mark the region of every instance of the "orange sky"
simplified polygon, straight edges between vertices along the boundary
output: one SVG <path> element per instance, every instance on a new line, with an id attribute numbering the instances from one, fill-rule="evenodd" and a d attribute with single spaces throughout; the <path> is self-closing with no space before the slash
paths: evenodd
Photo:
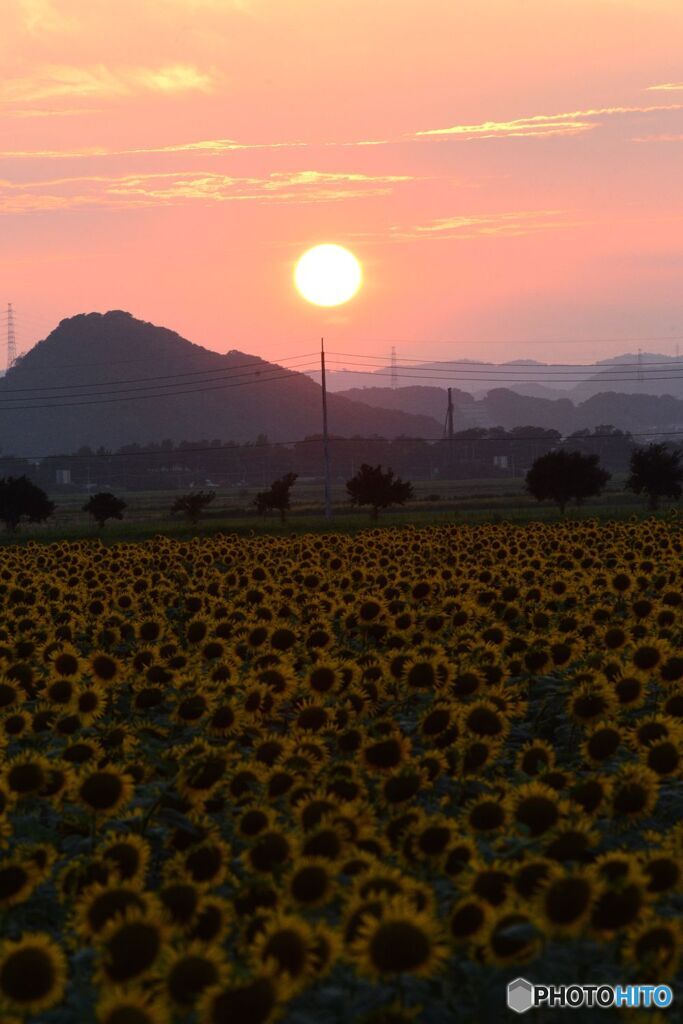
<path id="1" fill-rule="evenodd" d="M 124 308 L 219 351 L 236 348 L 273 358 L 311 352 L 322 332 L 342 352 L 387 353 L 393 342 L 404 357 L 539 358 L 578 363 L 639 347 L 672 354 L 683 333 L 683 4 L 678 0 L 210 0 L 4 0 L 0 84 L 0 302 L 15 302 L 20 351 L 42 336 L 61 318 L 78 312 Z M 291 287 L 292 264 L 305 248 L 324 240 L 346 244 L 365 267 L 365 286 L 358 298 L 335 312 L 307 306 Z M 592 339 L 640 338 L 632 344 Z"/>

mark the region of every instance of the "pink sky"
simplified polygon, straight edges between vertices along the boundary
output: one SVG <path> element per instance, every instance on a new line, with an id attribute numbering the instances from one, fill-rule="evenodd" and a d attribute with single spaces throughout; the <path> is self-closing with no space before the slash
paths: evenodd
<path id="1" fill-rule="evenodd" d="M 236 348 L 275 359 L 314 350 L 321 332 L 341 352 L 387 354 L 393 342 L 400 357 L 513 359 L 527 357 L 578 363 L 638 348 L 672 354 L 683 335 L 683 4 L 676 0 L 248 0 L 5 0 L 0 48 L 0 302 L 16 304 L 19 350 L 27 348 L 66 315 L 121 307 L 219 351 Z M 306 305 L 292 288 L 292 265 L 307 247 L 328 240 L 351 247 L 365 267 L 365 287 L 351 303 L 332 312 Z"/>

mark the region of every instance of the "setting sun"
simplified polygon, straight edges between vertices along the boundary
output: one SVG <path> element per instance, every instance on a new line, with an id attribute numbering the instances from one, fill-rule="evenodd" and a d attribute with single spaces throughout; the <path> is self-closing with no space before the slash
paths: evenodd
<path id="1" fill-rule="evenodd" d="M 308 301 L 317 305 L 328 307 L 339 305 L 351 299 L 359 289 L 362 279 L 362 269 L 358 260 L 348 249 L 335 244 L 322 244 L 309 249 L 297 262 L 294 273 L 295 284 L 301 295 Z"/>

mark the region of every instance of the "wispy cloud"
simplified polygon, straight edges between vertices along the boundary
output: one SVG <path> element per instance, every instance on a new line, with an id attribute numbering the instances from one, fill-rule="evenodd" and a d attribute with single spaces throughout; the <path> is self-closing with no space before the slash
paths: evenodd
<path id="1" fill-rule="evenodd" d="M 74 18 L 57 9 L 53 0 L 19 0 L 19 8 L 24 27 L 31 35 L 50 34 L 73 30 L 77 24 Z"/>
<path id="2" fill-rule="evenodd" d="M 409 175 L 369 175 L 361 173 L 342 173 L 302 170 L 291 172 L 274 172 L 264 177 L 236 177 L 210 172 L 181 173 L 173 172 L 117 176 L 96 175 L 58 178 L 38 182 L 24 183 L 0 181 L 0 213 L 20 213 L 34 211 L 51 211 L 85 206 L 98 207 L 139 207 L 157 205 L 175 205 L 190 201 L 216 202 L 323 203 L 371 197 L 387 194 L 397 185 L 415 180 Z"/>
<path id="3" fill-rule="evenodd" d="M 499 238 L 524 236 L 544 231 L 575 227 L 585 223 L 561 209 L 551 210 L 522 210 L 475 214 L 461 214 L 433 219 L 422 224 L 406 225 L 393 224 L 384 232 L 357 232 L 352 236 L 366 242 L 382 244 L 394 242 L 419 241 L 461 241 L 479 238 Z"/>
<path id="4" fill-rule="evenodd" d="M 68 65 L 47 65 L 31 76 L 5 79 L 0 86 L 0 102 L 11 104 L 33 103 L 47 100 L 77 98 L 81 99 L 126 97 L 145 92 L 173 94 L 187 92 L 209 92 L 212 87 L 212 76 L 191 65 L 179 63 L 155 68 L 122 66 L 113 68 L 103 64 L 80 67 Z"/>
<path id="5" fill-rule="evenodd" d="M 532 137 L 532 138 L 573 135 L 591 131 L 601 124 L 600 119 L 617 115 L 640 114 L 683 109 L 683 104 L 668 104 L 664 105 L 602 107 L 548 115 L 544 114 L 504 121 L 488 121 L 477 124 L 463 124 L 425 130 L 416 132 L 414 137 L 421 138 L 449 136 L 464 139 L 486 139 Z"/>
<path id="6" fill-rule="evenodd" d="M 666 83 L 662 83 L 653 85 L 647 87 L 647 91 L 660 91 L 664 92 L 677 91 L 683 91 L 683 82 L 670 82 Z"/>
<path id="7" fill-rule="evenodd" d="M 0 150 L 0 158 L 7 159 L 72 159 L 166 154 L 199 153 L 209 155 L 218 155 L 234 151 L 290 149 L 308 145 L 301 141 L 246 143 L 231 139 L 216 139 L 176 144 L 125 149 L 112 149 L 105 147 L 85 147 L 74 150 Z"/>
<path id="8" fill-rule="evenodd" d="M 631 141 L 640 143 L 655 142 L 676 142 L 683 141 L 683 134 L 654 134 L 654 135 L 635 137 L 631 139 Z"/>

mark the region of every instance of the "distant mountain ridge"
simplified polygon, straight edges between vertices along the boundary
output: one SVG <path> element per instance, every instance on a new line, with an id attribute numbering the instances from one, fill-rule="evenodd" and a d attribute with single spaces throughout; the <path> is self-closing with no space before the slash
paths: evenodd
<path id="1" fill-rule="evenodd" d="M 24 456 L 73 452 L 82 446 L 114 448 L 137 442 L 215 438 L 225 441 L 246 442 L 266 434 L 271 441 L 299 440 L 321 432 L 321 389 L 306 375 L 237 350 L 221 354 L 194 344 L 173 331 L 137 319 L 122 310 L 105 313 L 82 314 L 62 321 L 46 339 L 37 343 L 0 381 L 0 447 L 3 452 Z M 441 425 L 425 414 L 411 414 L 399 409 L 383 409 L 331 394 L 328 401 L 329 432 L 344 436 L 435 436 Z"/>
<path id="2" fill-rule="evenodd" d="M 556 429 L 564 433 L 610 424 L 625 431 L 665 432 L 683 430 L 683 400 L 668 395 L 628 394 L 605 391 L 590 396 L 583 401 L 573 401 L 568 397 L 549 398 L 522 395 L 508 387 L 492 388 L 484 397 L 477 400 L 471 394 L 456 388 L 452 389 L 455 429 L 502 426 L 508 429 L 524 426 L 534 426 Z M 355 401 L 363 401 L 383 408 L 397 409 L 429 415 L 445 424 L 447 393 L 445 387 L 417 386 L 350 389 L 337 394 Z"/>
<path id="3" fill-rule="evenodd" d="M 446 388 L 449 384 L 480 399 L 493 389 L 507 388 L 519 394 L 548 399 L 566 397 L 577 403 L 606 391 L 624 394 L 668 395 L 683 400 L 683 357 L 665 355 L 660 353 L 626 353 L 588 364 L 579 365 L 543 363 L 529 358 L 497 363 L 467 359 L 457 360 L 431 361 L 407 366 L 398 361 L 398 381 L 401 386 L 416 384 L 429 385 L 429 378 L 433 378 L 433 386 Z M 328 385 L 331 390 L 346 394 L 368 388 L 381 387 L 388 384 L 392 366 L 358 371 L 341 368 L 328 373 Z M 316 380 L 316 371 L 309 373 Z"/>

